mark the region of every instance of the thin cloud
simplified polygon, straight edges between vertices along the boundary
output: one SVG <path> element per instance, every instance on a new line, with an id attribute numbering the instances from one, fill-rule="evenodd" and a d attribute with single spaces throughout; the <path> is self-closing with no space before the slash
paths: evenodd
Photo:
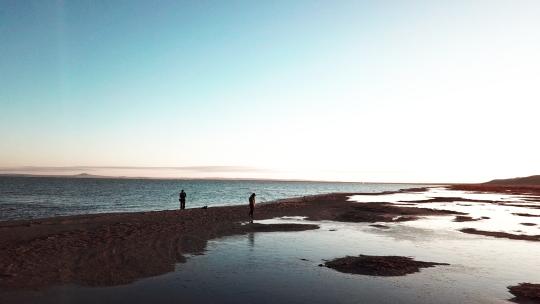
<path id="1" fill-rule="evenodd" d="M 141 166 L 63 166 L 59 167 L 47 166 L 19 166 L 17 167 L 0 167 L 0 173 L 63 173 L 77 171 L 89 171 L 89 172 L 105 170 L 168 170 L 184 172 L 213 173 L 219 172 L 222 173 L 247 172 L 269 172 L 270 170 L 266 169 L 244 166 L 166 166 L 151 166 L 147 167 Z"/>

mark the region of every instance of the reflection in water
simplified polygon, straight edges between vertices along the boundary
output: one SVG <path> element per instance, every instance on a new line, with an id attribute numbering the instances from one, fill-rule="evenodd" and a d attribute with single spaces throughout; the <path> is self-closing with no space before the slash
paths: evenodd
<path id="1" fill-rule="evenodd" d="M 255 246 L 255 233 L 248 233 L 248 238 L 250 250 L 252 250 L 252 252 Z"/>
<path id="2" fill-rule="evenodd" d="M 37 292 L 17 291 L 0 295 L 0 302 L 30 303 L 38 301 L 42 303 L 94 303 L 104 299 L 117 303 L 169 302 L 176 300 L 185 303 L 219 302 L 224 303 L 282 302 L 293 303 L 488 303 L 504 302 L 511 297 L 506 287 L 522 282 L 540 282 L 540 266 L 537 262 L 538 242 L 511 240 L 464 234 L 456 230 L 468 226 L 508 230 L 519 218 L 511 214 L 520 208 L 531 214 L 539 211 L 497 203 L 469 202 L 465 203 L 422 203 L 422 207 L 449 209 L 466 212 L 474 217 L 487 216 L 491 218 L 472 222 L 452 222 L 453 216 L 426 217 L 416 221 L 393 223 L 386 223 L 390 228 L 385 230 L 374 227 L 367 223 L 314 222 L 322 227 L 318 230 L 287 233 L 259 233 L 255 243 L 255 232 L 246 230 L 245 234 L 203 242 L 196 238 L 178 238 L 172 235 L 155 235 L 140 243 L 137 237 L 107 248 L 105 257 L 90 257 L 96 261 L 92 265 L 108 263 L 111 269 L 109 275 L 113 280 L 117 274 L 126 275 L 130 265 L 140 274 L 148 272 L 145 263 L 164 263 L 161 271 L 169 271 L 174 263 L 184 261 L 180 253 L 191 247 L 195 253 L 205 250 L 205 254 L 191 257 L 187 263 L 177 264 L 176 271 L 152 278 L 143 279 L 127 285 L 103 288 L 66 286 L 47 289 L 46 296 Z M 403 277 L 377 277 L 345 274 L 317 265 L 325 260 L 358 254 L 410 256 L 418 260 L 443 262 L 451 265 L 428 269 Z M 307 223 L 303 218 L 290 217 L 259 222 L 268 224 L 285 223 Z M 514 198 L 501 197 L 504 201 L 514 204 Z M 528 218 L 527 222 L 536 222 L 539 218 Z M 539 229 L 521 225 L 520 229 Z M 437 190 L 440 196 L 451 195 Z"/>
<path id="3" fill-rule="evenodd" d="M 92 231 L 74 231 L 35 239 L 19 246 L 13 246 L 6 249 L 0 248 L 11 260 L 0 260 L 0 269 L 6 273 L 0 272 L 0 289 L 6 290 L 20 288 L 41 288 L 53 285 L 73 283 L 92 286 L 111 286 L 131 283 L 138 279 L 159 275 L 175 270 L 175 264 L 187 262 L 184 254 L 198 255 L 203 253 L 207 245 L 207 240 L 230 235 L 249 234 L 250 249 L 254 247 L 254 232 L 295 231 L 317 229 L 318 225 L 296 224 L 266 224 L 236 225 L 232 223 L 221 230 L 200 229 L 189 233 L 173 224 L 164 226 L 147 224 L 144 229 L 129 229 L 130 223 L 109 226 Z"/>
<path id="4" fill-rule="evenodd" d="M 442 188 L 430 188 L 428 191 L 382 195 L 353 195 L 350 200 L 362 203 L 376 202 L 386 202 L 401 205 L 404 200 L 407 207 L 419 207 L 454 211 L 466 213 L 473 218 L 484 218 L 477 221 L 456 223 L 445 218 L 432 218 L 428 221 L 424 220 L 412 221 L 407 225 L 429 229 L 434 229 L 457 230 L 463 228 L 472 228 L 490 231 L 500 231 L 510 233 L 522 233 L 532 235 L 537 235 L 540 224 L 540 212 L 540 204 L 528 201 L 522 196 L 509 194 L 475 193 L 463 191 L 449 190 Z M 452 202 L 444 202 L 414 203 L 414 201 L 421 201 L 434 198 L 452 198 Z M 525 214 L 534 216 L 523 217 L 515 214 Z M 457 198 L 463 198 L 462 202 Z M 527 221 L 527 225 L 522 224 Z"/>
<path id="5" fill-rule="evenodd" d="M 104 288 L 74 287 L 63 287 L 48 289 L 46 297 L 39 298 L 41 303 L 94 303 L 103 298 L 116 303 L 170 302 L 176 300 L 185 303 L 252 303 L 256 302 L 271 303 L 487 303 L 503 302 L 512 297 L 505 287 L 524 281 L 540 282 L 540 270 L 534 253 L 538 243 L 471 236 L 454 231 L 430 230 L 427 238 L 423 238 L 424 229 L 409 228 L 407 223 L 396 224 L 388 231 L 379 230 L 363 223 L 345 223 L 321 222 L 319 230 L 288 233 L 258 233 L 256 244 L 252 233 L 209 241 L 204 255 L 194 256 L 187 263 L 179 264 L 176 271 L 158 277 L 141 280 L 129 285 Z M 451 264 L 434 268 L 424 269 L 420 272 L 402 277 L 377 277 L 345 274 L 326 268 L 317 266 L 322 260 L 358 254 L 410 256 L 420 260 L 431 260 Z M 38 299 L 38 294 L 27 293 L 17 295 L 21 303 Z M 281 220 L 272 220 L 264 223 L 275 223 Z M 418 238 L 411 238 L 411 234 L 418 234 Z M 300 222 L 295 219 L 286 222 Z"/>
<path id="6" fill-rule="evenodd" d="M 499 193 L 480 193 L 457 190 L 450 190 L 445 188 L 434 187 L 426 189 L 428 191 L 416 192 L 409 192 L 388 194 L 376 195 L 353 195 L 350 200 L 367 203 L 372 202 L 411 202 L 428 199 L 436 197 L 456 198 L 457 197 L 467 200 L 482 200 L 508 202 L 526 200 L 527 196 Z"/>

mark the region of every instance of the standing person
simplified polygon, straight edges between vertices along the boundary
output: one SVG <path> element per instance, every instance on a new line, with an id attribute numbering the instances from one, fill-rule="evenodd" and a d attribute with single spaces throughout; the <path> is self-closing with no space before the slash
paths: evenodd
<path id="1" fill-rule="evenodd" d="M 182 189 L 180 193 L 179 192 L 180 209 L 183 210 L 185 209 L 186 197 L 187 196 L 183 189 Z"/>
<path id="2" fill-rule="evenodd" d="M 255 202 L 255 198 L 256 194 L 254 193 L 253 192 L 249 198 L 249 205 L 250 209 L 249 213 L 250 219 L 250 223 L 253 223 L 254 212 Z"/>

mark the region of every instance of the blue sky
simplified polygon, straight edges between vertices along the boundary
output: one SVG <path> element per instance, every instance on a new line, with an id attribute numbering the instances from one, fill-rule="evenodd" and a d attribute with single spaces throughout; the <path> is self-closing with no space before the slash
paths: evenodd
<path id="1" fill-rule="evenodd" d="M 540 171 L 539 144 L 532 139 L 539 126 L 537 121 L 540 75 L 540 33 L 540 4 L 535 1 L 163 1 L 0 1 L 0 167 L 8 171 L 24 166 L 53 167 L 97 166 L 103 174 L 114 173 L 102 167 L 236 166 L 262 169 L 257 177 L 393 181 L 478 181 L 495 177 L 536 174 Z M 244 177 L 254 176 L 253 170 L 246 170 Z M 155 170 L 148 174 L 158 176 L 165 173 Z"/>

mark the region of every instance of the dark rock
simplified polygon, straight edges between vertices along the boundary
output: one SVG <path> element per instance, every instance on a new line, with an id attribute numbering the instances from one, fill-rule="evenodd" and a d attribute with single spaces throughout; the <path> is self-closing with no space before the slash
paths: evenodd
<path id="1" fill-rule="evenodd" d="M 433 267 L 437 265 L 448 265 L 450 264 L 441 263 L 416 261 L 409 257 L 395 256 L 376 256 L 360 255 L 357 257 L 348 256 L 343 258 L 338 258 L 325 263 L 325 266 L 341 272 L 347 273 L 377 276 L 401 276 L 421 271 L 420 268 Z"/>

